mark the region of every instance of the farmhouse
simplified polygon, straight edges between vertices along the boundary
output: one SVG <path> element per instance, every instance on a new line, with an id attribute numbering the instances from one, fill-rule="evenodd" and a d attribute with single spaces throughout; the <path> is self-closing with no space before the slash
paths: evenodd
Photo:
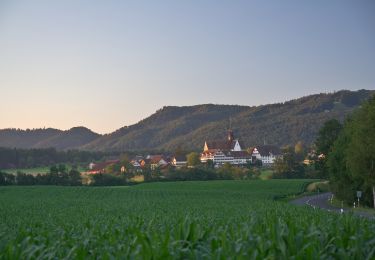
<path id="1" fill-rule="evenodd" d="M 227 138 L 223 140 L 211 141 L 207 141 L 205 142 L 203 151 L 201 155 L 201 162 L 205 163 L 210 160 L 217 165 L 221 165 L 225 163 L 236 165 L 243 165 L 251 161 L 252 157 L 247 152 L 243 150 L 239 140 L 234 138 L 233 130 L 229 130 L 228 133 Z"/>

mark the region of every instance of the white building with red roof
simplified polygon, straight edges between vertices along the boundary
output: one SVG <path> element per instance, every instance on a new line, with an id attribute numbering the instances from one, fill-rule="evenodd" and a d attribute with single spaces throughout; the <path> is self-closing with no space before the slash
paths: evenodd
<path id="1" fill-rule="evenodd" d="M 200 158 L 202 163 L 205 163 L 210 160 L 217 165 L 221 165 L 225 163 L 236 165 L 243 165 L 250 161 L 251 161 L 251 155 L 242 149 L 241 145 L 238 139 L 235 139 L 232 130 L 229 130 L 226 140 L 207 141 L 205 142 L 203 151 Z"/>

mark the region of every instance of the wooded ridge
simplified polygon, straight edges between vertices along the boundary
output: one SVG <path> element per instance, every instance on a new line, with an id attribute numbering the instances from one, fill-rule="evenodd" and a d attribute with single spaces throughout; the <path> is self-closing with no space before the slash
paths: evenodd
<path id="1" fill-rule="evenodd" d="M 327 93 L 312 95 L 282 103 L 257 106 L 221 105 L 209 104 L 182 107 L 174 106 L 165 106 L 149 117 L 133 125 L 124 127 L 112 133 L 104 135 L 99 135 L 84 127 L 78 127 L 65 131 L 50 128 L 27 130 L 8 129 L 0 130 L 0 147 L 33 148 L 41 148 L 54 147 L 60 150 L 77 149 L 101 151 L 165 150 L 172 151 L 178 148 L 186 150 L 201 150 L 205 140 L 220 139 L 224 137 L 231 121 L 231 126 L 237 138 L 248 147 L 265 143 L 281 146 L 301 141 L 306 144 L 310 144 L 314 141 L 319 130 L 325 121 L 335 118 L 341 121 L 349 114 L 375 93 L 373 90 L 367 90 L 351 91 L 343 90 L 333 93 Z"/>

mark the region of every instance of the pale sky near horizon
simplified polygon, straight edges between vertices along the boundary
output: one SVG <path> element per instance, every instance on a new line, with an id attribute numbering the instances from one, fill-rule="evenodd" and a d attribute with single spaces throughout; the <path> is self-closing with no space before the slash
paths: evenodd
<path id="1" fill-rule="evenodd" d="M 71 0 L 58 1 L 36 0 L 1 0 L 0 5 L 0 128 L 33 128 L 50 127 L 66 129 L 76 126 L 85 126 L 99 133 L 109 133 L 123 126 L 133 124 L 150 115 L 165 105 L 192 105 L 208 103 L 221 104 L 257 105 L 284 101 L 306 95 L 341 90 L 375 89 L 375 1 L 318 0 L 314 1 L 287 0 L 283 1 L 197 1 L 141 1 L 93 1 Z"/>

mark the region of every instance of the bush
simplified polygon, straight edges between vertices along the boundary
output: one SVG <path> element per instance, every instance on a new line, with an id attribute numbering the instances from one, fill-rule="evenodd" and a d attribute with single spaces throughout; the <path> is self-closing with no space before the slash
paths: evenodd
<path id="1" fill-rule="evenodd" d="M 121 176 L 117 176 L 110 174 L 94 174 L 96 175 L 91 175 L 93 179 L 93 181 L 91 184 L 91 185 L 96 186 L 119 186 L 128 184 L 128 183 L 125 177 Z"/>

